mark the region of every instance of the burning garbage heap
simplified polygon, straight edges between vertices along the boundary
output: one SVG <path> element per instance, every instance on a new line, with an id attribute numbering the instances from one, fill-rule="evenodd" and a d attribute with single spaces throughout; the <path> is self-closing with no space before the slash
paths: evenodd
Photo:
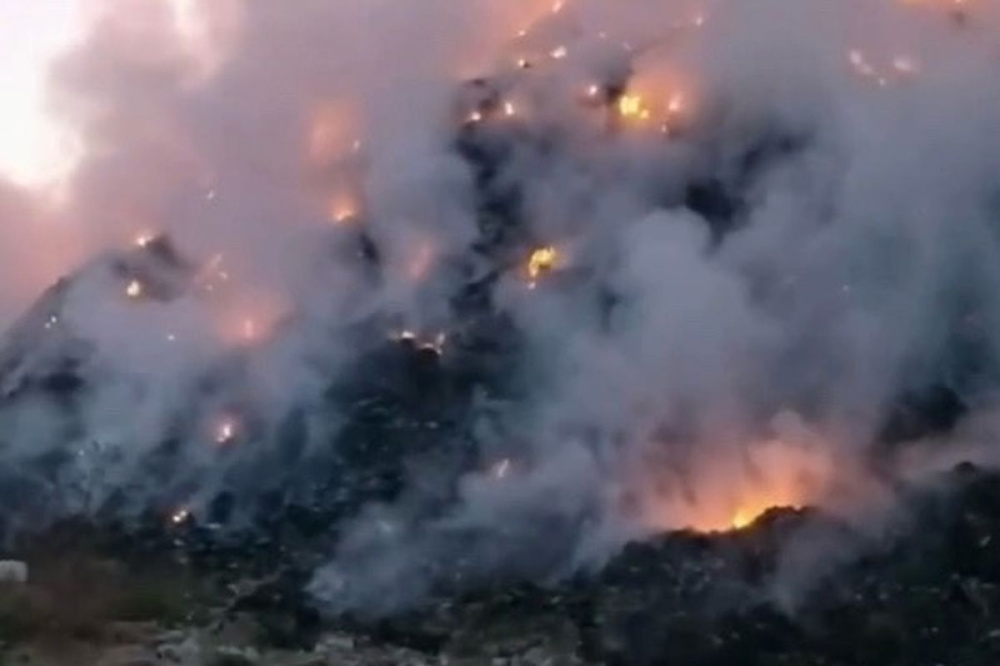
<path id="1" fill-rule="evenodd" d="M 983 101 L 1000 103 L 995 76 L 997 12 L 978 3 L 886 2 L 874 27 L 862 29 L 818 0 L 792 10 L 777 3 L 642 4 L 610 16 L 600 1 L 546 5 L 531 24 L 513 33 L 494 66 L 447 88 L 443 132 L 411 137 L 409 115 L 327 99 L 295 111 L 307 182 L 290 207 L 323 220 L 290 236 L 269 228 L 261 247 L 205 252 L 184 243 L 189 234 L 142 230 L 52 286 L 6 334 L 0 356 L 0 536 L 12 556 L 82 523 L 112 552 L 135 561 L 166 553 L 230 586 L 225 614 L 254 613 L 266 640 L 286 646 L 314 645 L 325 627 L 337 626 L 375 644 L 405 645 L 430 659 L 493 647 L 576 663 L 991 663 L 1000 648 L 992 624 L 1000 597 L 994 555 L 1000 511 L 993 466 L 1000 310 L 994 291 L 996 194 L 991 175 L 1000 158 Z M 256 216 L 232 200 L 224 169 L 180 153 L 197 174 L 198 203 L 176 204 L 187 214 Z M 262 288 L 261 251 L 285 249 L 296 248 L 282 291 Z M 769 20 L 799 21 L 817 45 L 774 35 Z M 284 187 L 260 204 L 267 214 L 284 213 Z M 231 179 L 255 192 L 242 157 Z M 239 70 L 218 89 L 245 83 Z"/>

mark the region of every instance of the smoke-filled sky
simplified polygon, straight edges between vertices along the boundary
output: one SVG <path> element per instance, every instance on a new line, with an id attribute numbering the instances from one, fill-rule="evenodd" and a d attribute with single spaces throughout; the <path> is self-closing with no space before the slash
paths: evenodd
<path id="1" fill-rule="evenodd" d="M 35 181 L 49 177 L 66 161 L 58 152 L 56 131 L 48 122 L 44 102 L 47 73 L 51 60 L 75 38 L 74 32 L 81 22 L 79 3 L 75 0 L 45 0 L 29 4 L 8 0 L 0 4 L 0 40 L 4 45 L 4 56 L 0 66 L 0 82 L 5 92 L 4 114 L 0 126 L 0 170 L 6 177 L 24 181 Z"/>
<path id="2" fill-rule="evenodd" d="M 350 374 L 376 338 L 417 342 L 446 360 L 469 322 L 455 301 L 472 286 L 486 291 L 490 314 L 517 333 L 516 391 L 499 397 L 477 389 L 467 415 L 480 466 L 458 474 L 453 508 L 421 522 L 403 502 L 367 507 L 318 586 L 333 596 L 366 604 L 407 576 L 411 555 L 442 558 L 455 531 L 504 533 L 506 547 L 487 540 L 480 569 L 488 570 L 538 534 L 510 526 L 572 522 L 573 542 L 557 555 L 574 564 L 644 531 L 688 526 L 712 529 L 744 524 L 769 506 L 823 503 L 868 492 L 870 470 L 888 443 L 942 434 L 898 424 L 898 415 L 958 403 L 965 418 L 950 439 L 988 451 L 1000 357 L 1000 4 L 987 0 L 217 0 L 0 0 L 9 104 L 0 117 L 0 322 L 9 327 L 60 276 L 75 275 L 7 336 L 3 456 L 13 468 L 54 449 L 80 453 L 64 474 L 92 485 L 85 504 L 137 489 L 165 440 L 184 439 L 165 484 L 193 510 L 242 473 L 251 487 L 288 441 L 275 434 L 291 412 L 312 414 L 295 446 L 311 452 L 337 440 L 350 414 L 315 416 L 330 386 Z M 68 356 L 86 386 L 67 415 L 64 401 L 30 393 L 31 377 Z M 342 569 L 362 588 L 344 591 Z"/>

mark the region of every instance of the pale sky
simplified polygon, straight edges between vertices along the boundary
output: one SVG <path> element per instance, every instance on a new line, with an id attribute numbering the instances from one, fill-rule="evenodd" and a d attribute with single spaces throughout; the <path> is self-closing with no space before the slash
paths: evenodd
<path id="1" fill-rule="evenodd" d="M 78 28 L 81 0 L 0 0 L 0 130 L 0 174 L 23 184 L 37 183 L 56 176 L 71 160 L 70 149 L 65 140 L 46 118 L 44 107 L 44 94 L 47 65 L 57 53 L 71 43 Z"/>

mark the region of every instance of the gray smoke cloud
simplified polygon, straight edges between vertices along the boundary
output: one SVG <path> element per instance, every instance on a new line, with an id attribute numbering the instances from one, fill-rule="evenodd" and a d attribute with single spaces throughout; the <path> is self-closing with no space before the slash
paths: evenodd
<path id="1" fill-rule="evenodd" d="M 11 496 L 5 518 L 87 512 L 189 511 L 207 518 L 222 491 L 235 500 L 236 524 L 247 524 L 265 494 L 307 503 L 352 485 L 349 469 L 400 457 L 396 493 L 361 495 L 313 589 L 333 607 L 385 611 L 410 604 L 441 586 L 500 576 L 556 577 L 599 562 L 626 541 L 669 528 L 727 529 L 775 505 L 820 504 L 853 516 L 840 500 L 848 486 L 861 503 L 887 505 L 873 469 L 908 475 L 935 469 L 942 449 L 993 461 L 989 432 L 1000 353 L 998 221 L 1000 10 L 991 3 L 742 0 L 388 1 L 137 0 L 93 3 L 91 29 L 52 72 L 52 109 L 77 134 L 84 157 L 57 193 L 0 188 L 1 255 L 7 268 L 0 313 L 11 314 L 58 274 L 68 275 L 9 328 L 0 364 L 0 455 Z M 905 415 L 939 410 L 957 402 L 973 426 L 947 437 Z M 789 553 L 790 580 L 799 581 L 808 555 Z M 938 437 L 903 458 L 893 444 Z M 371 425 L 368 409 L 396 426 Z"/>

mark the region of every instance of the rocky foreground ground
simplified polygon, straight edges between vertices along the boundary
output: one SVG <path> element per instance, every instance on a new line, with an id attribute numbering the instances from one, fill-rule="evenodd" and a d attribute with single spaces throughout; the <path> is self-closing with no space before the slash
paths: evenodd
<path id="1" fill-rule="evenodd" d="M 437 597 L 415 610 L 379 618 L 324 614 L 303 590 L 308 577 L 305 562 L 269 539 L 219 547 L 196 528 L 124 531 L 85 523 L 64 523 L 20 545 L 14 554 L 31 564 L 28 583 L 7 583 L 0 594 L 0 636 L 4 643 L 2 665 L 78 666 L 229 665 L 319 666 L 432 664 L 558 666 L 577 664 L 712 666 L 991 666 L 1000 663 L 1000 475 L 963 464 L 942 477 L 933 489 L 903 490 L 905 515 L 874 535 L 812 511 L 774 510 L 745 530 L 718 534 L 672 533 L 650 542 L 631 545 L 599 571 L 547 586 L 513 582 Z"/>

